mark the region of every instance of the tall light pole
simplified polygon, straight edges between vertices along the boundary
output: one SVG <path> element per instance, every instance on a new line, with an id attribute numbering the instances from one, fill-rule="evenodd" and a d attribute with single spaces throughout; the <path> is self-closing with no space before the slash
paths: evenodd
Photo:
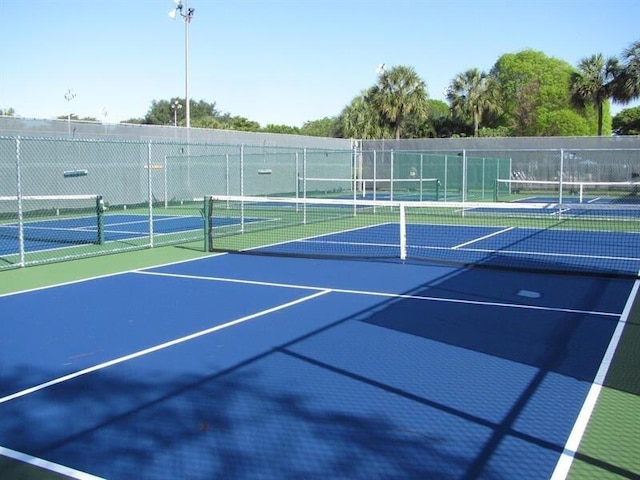
<path id="1" fill-rule="evenodd" d="M 182 104 L 179 103 L 178 100 L 175 100 L 171 105 L 171 109 L 173 110 L 174 118 L 174 127 L 177 127 L 177 114 L 178 110 L 182 109 Z"/>
<path id="2" fill-rule="evenodd" d="M 70 102 L 76 97 L 76 93 L 71 89 L 70 89 L 65 93 L 64 98 L 67 100 L 68 104 L 68 134 L 72 133 L 71 132 L 70 124 L 71 112 Z"/>
<path id="3" fill-rule="evenodd" d="M 178 0 L 174 0 L 176 7 L 169 12 L 169 16 L 174 20 L 178 15 L 183 18 L 185 25 L 185 113 L 186 127 L 190 129 L 190 108 L 189 85 L 189 26 L 194 14 L 195 10 L 194 8 L 189 8 L 187 4 L 188 0 Z"/>

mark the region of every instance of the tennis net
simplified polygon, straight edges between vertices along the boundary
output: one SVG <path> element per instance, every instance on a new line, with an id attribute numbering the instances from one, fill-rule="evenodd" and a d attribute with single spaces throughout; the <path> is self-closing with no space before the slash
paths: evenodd
<path id="1" fill-rule="evenodd" d="M 440 182 L 438 178 L 409 178 L 367 179 L 337 178 L 303 177 L 298 178 L 298 193 L 303 198 L 351 198 L 358 197 L 373 200 L 393 200 L 414 201 L 439 200 Z"/>
<path id="2" fill-rule="evenodd" d="M 103 214 L 104 206 L 101 195 L 41 195 L 39 196 L 0 196 L 0 239 L 48 243 L 81 244 L 104 244 Z"/>
<path id="3" fill-rule="evenodd" d="M 638 193 L 640 189 L 640 182 L 602 182 L 580 181 L 564 181 L 550 180 L 546 181 L 538 180 L 512 179 L 496 179 L 494 201 L 542 201 L 549 200 L 561 203 L 565 202 L 578 203 L 640 203 L 640 197 Z"/>
<path id="4" fill-rule="evenodd" d="M 410 202 L 334 199 L 301 199 L 266 197 L 210 196 L 205 198 L 205 249 L 209 251 L 225 251 L 272 255 L 349 258 L 414 260 L 459 265 L 478 265 L 522 270 L 572 272 L 637 277 L 640 269 L 640 206 L 636 205 L 527 203 Z"/>

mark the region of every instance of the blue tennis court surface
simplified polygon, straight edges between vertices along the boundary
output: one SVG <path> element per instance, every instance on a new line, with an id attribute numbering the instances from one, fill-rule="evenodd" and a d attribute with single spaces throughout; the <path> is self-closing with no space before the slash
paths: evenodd
<path id="1" fill-rule="evenodd" d="M 61 473 L 72 469 L 77 478 L 143 479 L 200 478 L 549 478 L 554 471 L 618 326 L 634 280 L 392 263 L 238 255 L 218 256 L 0 297 L 3 325 L 0 336 L 0 450 Z"/>

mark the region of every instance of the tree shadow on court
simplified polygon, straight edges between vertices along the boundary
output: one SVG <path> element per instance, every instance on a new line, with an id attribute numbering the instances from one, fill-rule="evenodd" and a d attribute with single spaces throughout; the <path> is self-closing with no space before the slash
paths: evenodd
<path id="1" fill-rule="evenodd" d="M 160 371 L 155 378 L 137 379 L 102 373 L 97 378 L 82 378 L 3 405 L 0 410 L 3 420 L 0 432 L 3 443 L 14 450 L 112 479 L 127 478 L 373 478 L 379 475 L 388 478 L 456 478 L 453 466 L 466 463 L 464 457 L 446 453 L 438 448 L 438 440 L 410 430 L 399 430 L 393 421 L 382 416 L 359 412 L 355 405 L 346 410 L 338 404 L 333 408 L 322 408 L 315 397 L 298 388 L 272 388 L 265 383 L 262 363 L 278 353 L 268 352 L 224 372 L 205 378 L 164 378 Z M 10 478 L 13 466 L 0 464 L 0 478 Z M 295 371 L 295 361 L 281 362 Z"/>
<path id="2" fill-rule="evenodd" d="M 592 381 L 616 320 L 561 308 L 566 291 L 580 296 L 580 310 L 602 311 L 604 298 L 616 285 L 594 279 L 586 282 L 570 276 L 554 280 L 555 288 L 546 288 L 550 277 L 517 276 L 508 272 L 488 275 L 484 269 L 466 269 L 417 287 L 393 299 L 334 322 L 223 369 L 215 365 L 215 355 L 201 355 L 204 374 L 174 369 L 137 368 L 137 359 L 0 404 L 0 445 L 111 479 L 128 478 L 513 478 L 512 472 L 528 467 L 524 458 L 506 460 L 515 470 L 503 470 L 498 459 L 504 447 L 514 441 L 557 457 L 564 446 L 540 431 L 517 424 L 553 374 L 582 382 Z M 489 379 L 519 366 L 527 370 L 511 393 L 496 391 L 510 379 L 477 388 L 462 362 L 436 378 L 431 371 L 410 365 L 412 347 L 422 357 L 434 354 L 444 344 L 472 354 L 468 362 L 487 362 Z M 3 373 L 0 379 L 5 386 L 21 385 L 31 376 L 37 384 L 43 376 L 26 368 Z M 450 358 L 421 358 L 435 369 L 460 360 L 456 352 Z M 518 296 L 522 292 L 548 292 L 540 299 Z M 378 354 L 390 364 L 385 372 L 375 360 Z M 530 308 L 538 303 L 559 306 L 552 310 Z M 175 356 L 198 354 L 186 347 Z M 343 338 L 343 344 L 330 343 L 333 338 Z M 611 471 L 626 471 L 617 467 L 603 465 Z"/>

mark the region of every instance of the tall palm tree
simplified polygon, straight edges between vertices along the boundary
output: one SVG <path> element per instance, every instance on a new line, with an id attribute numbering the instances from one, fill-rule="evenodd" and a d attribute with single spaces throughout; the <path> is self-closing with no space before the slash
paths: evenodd
<path id="1" fill-rule="evenodd" d="M 426 120 L 427 112 L 427 92 L 425 82 L 420 78 L 412 67 L 402 66 L 397 66 L 381 72 L 377 83 L 369 90 L 367 100 L 380 114 L 383 119 L 393 130 L 396 139 L 400 139 L 404 123 L 410 114 L 421 120 Z"/>
<path id="2" fill-rule="evenodd" d="M 596 107 L 598 116 L 598 135 L 601 136 L 603 132 L 603 107 L 606 101 L 613 96 L 616 88 L 616 78 L 620 76 L 621 68 L 619 62 L 616 58 L 612 57 L 606 58 L 601 54 L 596 54 L 581 60 L 578 66 L 578 70 L 574 72 L 571 78 L 571 97 L 574 104 L 579 107 L 583 107 L 587 104 L 591 104 Z"/>
<path id="3" fill-rule="evenodd" d="M 496 113 L 499 109 L 499 103 L 497 97 L 497 91 L 492 77 L 486 73 L 476 68 L 473 68 L 457 75 L 451 83 L 447 91 L 447 98 L 450 102 L 454 118 L 460 119 L 466 121 L 470 119 L 473 125 L 474 136 L 478 136 L 479 128 L 482 123 L 484 115 L 488 113 Z"/>
<path id="4" fill-rule="evenodd" d="M 640 41 L 636 41 L 623 51 L 622 56 L 623 65 L 615 82 L 613 93 L 614 99 L 623 103 L 627 103 L 632 100 L 640 98 Z"/>

